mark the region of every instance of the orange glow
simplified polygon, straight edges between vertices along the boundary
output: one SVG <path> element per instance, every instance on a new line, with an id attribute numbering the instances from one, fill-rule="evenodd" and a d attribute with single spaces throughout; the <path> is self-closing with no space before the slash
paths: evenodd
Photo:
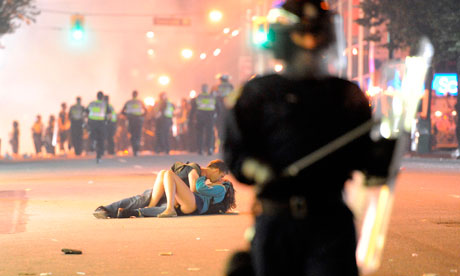
<path id="1" fill-rule="evenodd" d="M 209 13 L 209 17 L 210 21 L 214 22 L 218 22 L 222 20 L 223 16 L 222 12 L 218 10 L 214 10 Z"/>

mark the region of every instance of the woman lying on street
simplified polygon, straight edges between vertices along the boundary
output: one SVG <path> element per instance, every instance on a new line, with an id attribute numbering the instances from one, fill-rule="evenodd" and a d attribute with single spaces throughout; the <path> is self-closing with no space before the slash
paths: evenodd
<path id="1" fill-rule="evenodd" d="M 227 172 L 227 168 L 222 160 L 213 160 L 204 168 L 195 163 L 186 163 L 176 162 L 171 168 L 171 170 L 163 170 L 158 173 L 156 180 L 152 189 L 146 190 L 143 194 L 121 200 L 105 206 L 98 207 L 93 214 L 97 218 L 103 218 L 150 217 L 154 216 L 163 217 L 171 217 L 186 214 L 224 213 L 228 210 L 236 207 L 233 186 L 231 182 L 222 179 Z"/>

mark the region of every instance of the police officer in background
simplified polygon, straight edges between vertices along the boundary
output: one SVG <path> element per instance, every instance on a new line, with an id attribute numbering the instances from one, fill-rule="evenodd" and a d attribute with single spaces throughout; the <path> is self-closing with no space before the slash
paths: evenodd
<path id="1" fill-rule="evenodd" d="M 224 120 L 225 108 L 224 101 L 227 96 L 234 90 L 234 86 L 229 82 L 230 77 L 226 74 L 222 74 L 219 78 L 220 82 L 217 86 L 213 87 L 213 94 L 216 98 L 216 114 L 215 125 L 219 139 L 220 147 L 221 149 L 224 137 Z"/>
<path id="2" fill-rule="evenodd" d="M 137 99 L 138 93 L 135 89 L 132 93 L 132 99 L 126 102 L 122 110 L 122 114 L 126 116 L 128 120 L 128 129 L 131 136 L 131 143 L 134 157 L 138 155 L 137 154 L 140 149 L 140 141 L 142 133 L 144 118 L 145 113 L 146 114 L 147 110 L 143 102 Z"/>
<path id="3" fill-rule="evenodd" d="M 156 108 L 155 113 L 156 111 L 156 122 L 155 135 L 156 139 L 155 152 L 157 153 L 164 152 L 169 155 L 170 149 L 169 141 L 171 132 L 172 124 L 172 120 L 175 108 L 173 104 L 168 100 L 166 92 L 161 92 L 159 95 L 159 99 L 155 106 Z"/>
<path id="4" fill-rule="evenodd" d="M 71 143 L 74 147 L 74 151 L 77 156 L 81 155 L 83 147 L 83 129 L 85 113 L 86 108 L 81 105 L 81 97 L 76 97 L 76 104 L 72 105 L 70 108 L 68 116 L 70 120 L 71 124 L 70 131 L 71 129 Z"/>
<path id="5" fill-rule="evenodd" d="M 208 155 L 212 155 L 213 151 L 214 135 L 214 118 L 216 110 L 216 98 L 208 92 L 208 84 L 202 84 L 202 92 L 198 95 L 196 99 L 196 104 L 192 106 L 196 109 L 196 130 L 197 138 L 198 154 L 202 155 L 203 149 Z"/>
<path id="6" fill-rule="evenodd" d="M 96 156 L 96 162 L 99 164 L 104 153 L 104 147 L 106 128 L 106 121 L 107 115 L 111 113 L 111 111 L 104 100 L 104 95 L 102 91 L 97 92 L 97 100 L 91 102 L 87 108 L 88 118 L 88 123 L 90 130 L 90 138 L 93 145 L 95 144 Z"/>
<path id="7" fill-rule="evenodd" d="M 249 257 L 256 275 L 285 275 L 358 276 L 358 270 L 355 257 L 356 237 L 352 213 L 342 199 L 342 190 L 352 171 L 359 170 L 378 179 L 388 173 L 388 163 L 377 164 L 380 157 L 373 152 L 373 143 L 368 133 L 306 167 L 301 167 L 296 171 L 286 170 L 290 165 L 327 145 L 343 135 L 371 120 L 371 111 L 367 99 L 358 86 L 346 80 L 331 76 L 328 72 L 328 62 L 333 62 L 334 56 L 328 53 L 338 53 L 333 22 L 334 15 L 328 10 L 327 2 L 318 0 L 287 0 L 280 9 L 272 10 L 268 17 L 270 21 L 270 37 L 274 36 L 271 47 L 276 57 L 285 61 L 285 70 L 282 75 L 274 74 L 255 78 L 246 83 L 240 93 L 232 95 L 235 100 L 227 116 L 226 135 L 224 146 L 224 159 L 233 174 L 240 182 L 256 186 L 257 202 L 255 206 L 255 235 L 252 241 Z"/>
<path id="8" fill-rule="evenodd" d="M 117 114 L 115 110 L 111 104 L 109 102 L 109 96 L 105 94 L 104 99 L 105 103 L 106 102 L 108 110 L 107 109 L 106 128 L 106 132 L 107 150 L 108 154 L 113 155 L 115 154 L 115 148 L 114 137 L 116 133 L 117 127 Z"/>

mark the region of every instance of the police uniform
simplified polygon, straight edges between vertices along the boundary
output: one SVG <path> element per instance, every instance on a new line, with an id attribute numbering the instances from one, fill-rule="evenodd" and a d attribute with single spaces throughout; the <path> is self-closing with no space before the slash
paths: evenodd
<path id="1" fill-rule="evenodd" d="M 111 104 L 109 104 L 109 108 L 111 111 L 110 117 L 109 115 L 106 122 L 107 132 L 107 138 L 106 136 L 107 144 L 107 148 L 108 154 L 113 155 L 115 154 L 115 148 L 114 137 L 116 133 L 117 129 L 117 114 L 115 110 Z"/>
<path id="2" fill-rule="evenodd" d="M 96 155 L 96 159 L 98 163 L 103 156 L 104 150 L 104 144 L 105 138 L 106 126 L 105 122 L 107 114 L 107 106 L 104 100 L 97 100 L 90 103 L 88 107 L 88 122 L 90 130 L 90 135 L 92 143 L 95 143 Z"/>
<path id="3" fill-rule="evenodd" d="M 75 154 L 78 155 L 76 156 L 81 155 L 83 147 L 83 127 L 84 121 L 85 109 L 82 105 L 76 104 L 70 107 L 69 114 L 68 114 L 71 124 L 71 142 L 74 148 Z"/>
<path id="4" fill-rule="evenodd" d="M 215 92 L 217 104 L 216 113 L 216 118 L 215 123 L 218 136 L 220 141 L 221 146 L 224 138 L 224 122 L 225 108 L 224 99 L 227 98 L 234 89 L 233 85 L 229 82 L 227 81 L 223 81 L 217 86 L 217 90 Z"/>
<path id="5" fill-rule="evenodd" d="M 130 99 L 125 105 L 123 109 L 122 113 L 127 116 L 128 120 L 128 130 L 131 136 L 131 143 L 134 155 L 137 155 L 137 153 L 140 149 L 140 143 L 142 132 L 145 111 L 146 109 L 142 101 L 135 99 Z"/>
<path id="6" fill-rule="evenodd" d="M 364 170 L 366 164 L 369 160 L 370 138 L 366 135 L 315 163 L 292 178 L 284 177 L 282 172 L 286 167 L 372 118 L 371 111 L 366 97 L 358 87 L 350 82 L 336 77 L 291 79 L 278 75 L 270 75 L 251 80 L 244 87 L 234 107 L 229 111 L 224 148 L 224 159 L 237 179 L 243 183 L 254 184 L 254 180 L 249 178 L 244 172 L 243 165 L 248 159 L 253 159 L 271 169 L 274 176 L 263 188 L 259 187 L 258 197 L 262 206 L 262 213 L 256 217 L 256 233 L 252 243 L 251 252 L 256 275 L 285 275 L 288 271 L 290 275 L 358 275 L 355 258 L 356 240 L 352 214 L 342 200 L 342 189 L 352 170 Z"/>
<path id="7" fill-rule="evenodd" d="M 196 129 L 197 139 L 198 153 L 202 155 L 203 149 L 209 155 L 211 155 L 213 150 L 214 136 L 214 128 L 213 130 L 214 117 L 216 110 L 216 98 L 212 95 L 208 93 L 200 93 L 196 99 L 196 118 L 197 122 Z"/>
<path id="8" fill-rule="evenodd" d="M 169 141 L 171 130 L 172 124 L 172 120 L 175 108 L 173 104 L 168 100 L 163 101 L 158 103 L 159 105 L 159 115 L 156 120 L 156 124 L 155 133 L 156 139 L 155 152 L 158 153 L 165 151 L 164 152 L 169 155 L 170 149 Z"/>

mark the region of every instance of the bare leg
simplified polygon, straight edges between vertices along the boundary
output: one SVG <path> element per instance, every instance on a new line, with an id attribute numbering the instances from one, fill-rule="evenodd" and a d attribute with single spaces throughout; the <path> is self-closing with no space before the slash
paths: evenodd
<path id="1" fill-rule="evenodd" d="M 152 196 L 149 204 L 148 207 L 155 207 L 165 192 L 163 182 L 164 176 L 166 172 L 166 170 L 161 170 L 158 174 L 152 189 Z"/>
<path id="2" fill-rule="evenodd" d="M 164 186 L 164 190 L 167 198 L 167 209 L 158 217 L 164 217 L 173 216 L 177 215 L 174 208 L 176 201 L 181 205 L 181 209 L 185 214 L 191 213 L 196 210 L 196 205 L 195 198 L 194 194 L 190 190 L 188 186 L 175 174 L 171 171 L 167 171 L 164 176 L 164 180 L 163 182 Z"/>

